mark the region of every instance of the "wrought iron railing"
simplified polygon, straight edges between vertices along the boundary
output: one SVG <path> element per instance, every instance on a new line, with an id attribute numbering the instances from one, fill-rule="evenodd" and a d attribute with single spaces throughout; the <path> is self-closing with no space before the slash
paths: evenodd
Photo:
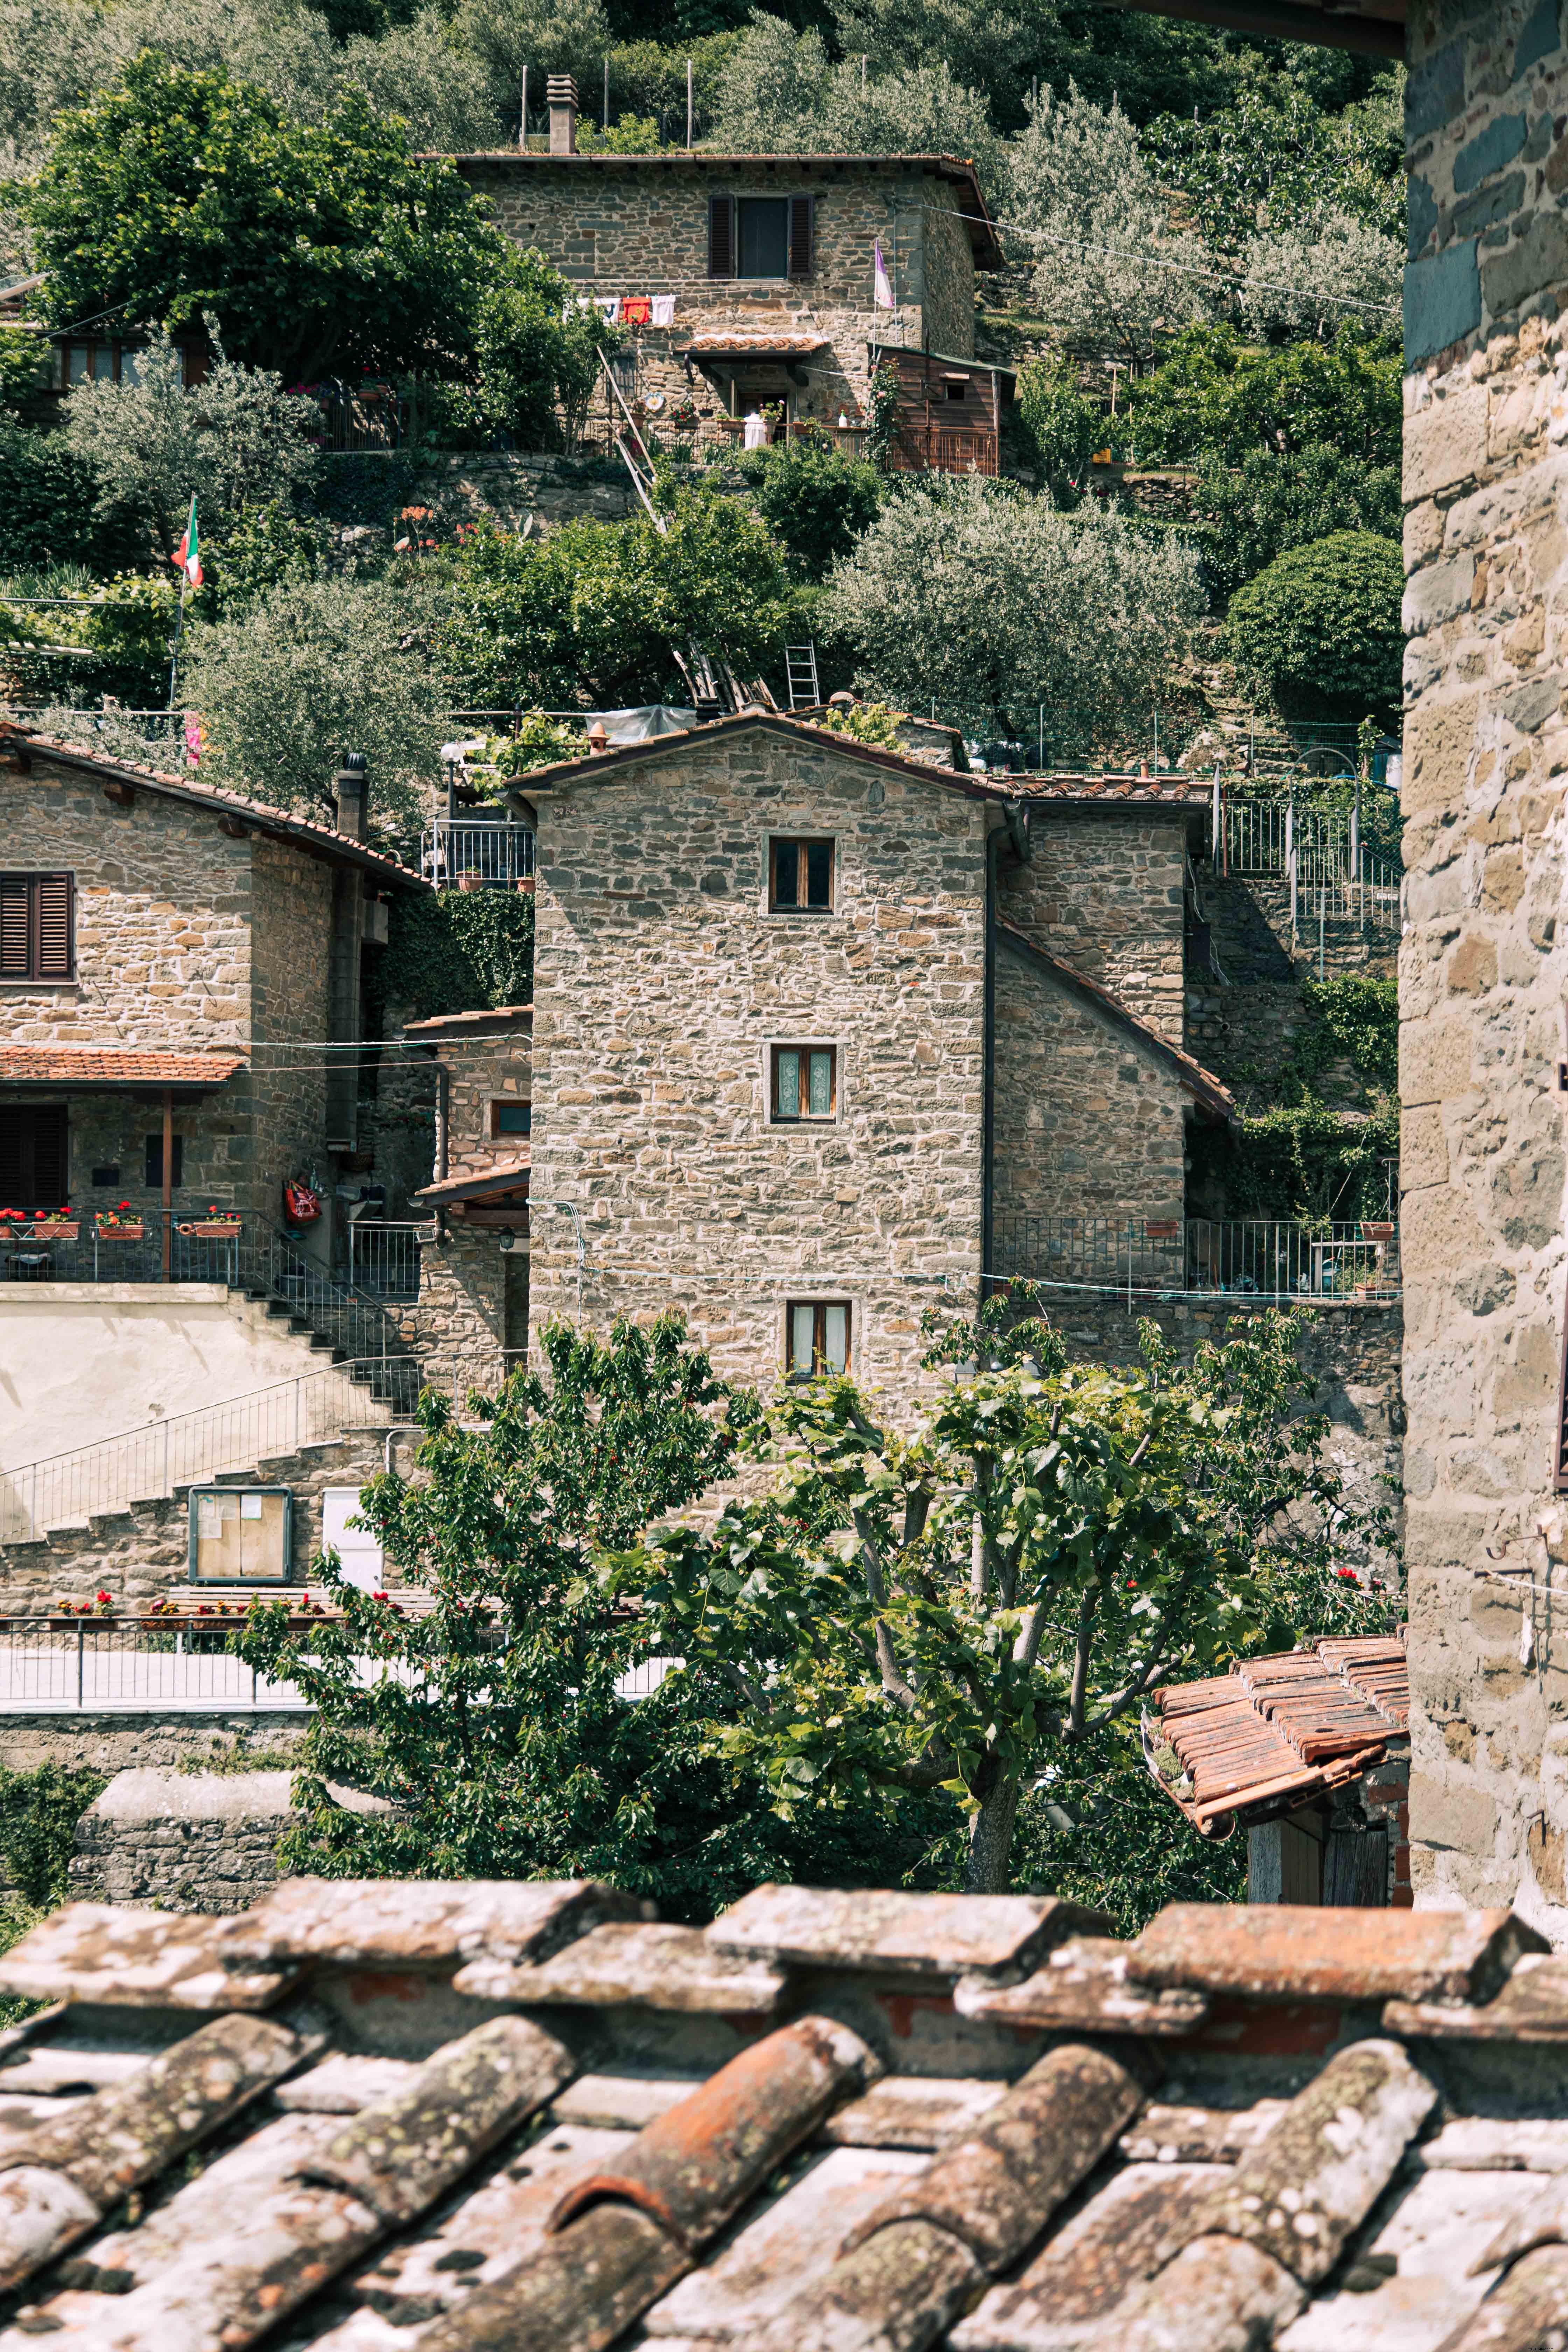
<path id="1" fill-rule="evenodd" d="M 437 819 L 422 836 L 421 872 L 438 887 L 482 887 L 511 888 L 533 877 L 535 838 L 532 828 L 515 822 Z"/>
<path id="2" fill-rule="evenodd" d="M 198 1282 L 237 1284 L 246 1221 L 235 1212 L 203 1216 L 188 1210 L 153 1208 L 112 1225 L 101 1225 L 90 1211 L 65 1220 L 50 1210 L 8 1211 L 0 1215 L 0 1284 L 29 1282 Z"/>
<path id="3" fill-rule="evenodd" d="M 1321 919 L 1398 929 L 1401 923 L 1401 872 L 1372 856 L 1349 819 L 1333 823 L 1296 812 L 1287 801 L 1226 800 L 1215 861 L 1220 872 L 1248 879 L 1278 879 L 1291 890 L 1293 922 L 1311 924 Z"/>
<path id="4" fill-rule="evenodd" d="M 338 1363 L 218 1403 L 146 1423 L 141 1427 L 37 1461 L 0 1470 L 0 1543 L 40 1542 L 49 1529 L 82 1525 L 90 1517 L 170 1497 L 181 1487 L 299 1454 L 301 1448 L 412 1420 L 423 1376 L 417 1361 L 408 1357 Z"/>
<path id="5" fill-rule="evenodd" d="M 428 1223 L 357 1220 L 348 1223 L 346 1245 L 350 1286 L 374 1298 L 408 1303 L 418 1300 L 422 1241 L 432 1238 L 435 1227 Z"/>
<path id="6" fill-rule="evenodd" d="M 0 1713 L 123 1713 L 148 1709 L 228 1715 L 255 1709 L 308 1712 L 308 1705 L 292 1684 L 273 1679 L 246 1664 L 229 1651 L 230 1626 L 160 1628 L 132 1622 L 61 1622 L 42 1618 L 0 1620 Z"/>
<path id="7" fill-rule="evenodd" d="M 1049 1218 L 1020 1215 L 998 1220 L 994 1232 L 992 1282 L 1026 1278 L 1051 1290 L 1152 1295 L 1220 1294 L 1279 1302 L 1330 1301 L 1358 1306 L 1386 1306 L 1401 1297 L 1397 1223 L 1391 1220 L 1312 1223 L 1259 1220 Z"/>

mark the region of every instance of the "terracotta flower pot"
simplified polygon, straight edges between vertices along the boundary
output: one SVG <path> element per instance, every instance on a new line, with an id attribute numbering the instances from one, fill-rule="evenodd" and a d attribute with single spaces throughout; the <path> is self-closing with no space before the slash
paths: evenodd
<path id="1" fill-rule="evenodd" d="M 72 1221 L 39 1221 L 34 1223 L 27 1237 L 35 1241 L 62 1241 L 78 1239 L 79 1232 L 79 1223 Z"/>
<path id="2" fill-rule="evenodd" d="M 237 1236 L 241 1229 L 239 1218 L 228 1219 L 205 1219 L 180 1225 L 179 1229 L 182 1234 L 201 1237 L 231 1238 Z"/>
<path id="3" fill-rule="evenodd" d="M 466 873 L 458 877 L 458 887 L 460 891 L 468 892 L 479 890 L 485 887 L 484 877 L 479 875 Z"/>
<path id="4" fill-rule="evenodd" d="M 145 1236 L 146 1229 L 144 1223 L 125 1223 L 113 1226 L 100 1225 L 97 1229 L 97 1237 L 101 1241 L 142 1241 Z"/>

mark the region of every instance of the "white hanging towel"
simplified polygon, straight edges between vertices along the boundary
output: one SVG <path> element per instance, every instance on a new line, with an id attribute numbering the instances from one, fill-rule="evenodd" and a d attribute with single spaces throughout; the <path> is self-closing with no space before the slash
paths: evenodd
<path id="1" fill-rule="evenodd" d="M 674 321 L 675 297 L 671 295 L 657 295 L 652 298 L 651 324 L 656 327 L 672 328 Z"/>
<path id="2" fill-rule="evenodd" d="M 608 322 L 617 322 L 620 313 L 620 298 L 614 296 L 594 297 L 595 305 Z"/>
<path id="3" fill-rule="evenodd" d="M 874 247 L 874 301 L 876 307 L 891 310 L 895 308 L 890 282 L 881 247 L 879 239 Z"/>
<path id="4" fill-rule="evenodd" d="M 750 449 L 767 446 L 768 438 L 767 422 L 759 412 L 753 412 L 744 419 L 743 447 Z"/>

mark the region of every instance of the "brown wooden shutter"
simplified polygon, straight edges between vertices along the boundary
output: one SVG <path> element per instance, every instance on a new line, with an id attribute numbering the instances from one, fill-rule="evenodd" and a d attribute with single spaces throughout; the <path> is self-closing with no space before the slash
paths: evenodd
<path id="1" fill-rule="evenodd" d="M 42 980 L 67 980 L 73 975 L 73 877 L 68 874 L 45 874 L 37 877 L 37 957 L 36 976 Z"/>
<path id="2" fill-rule="evenodd" d="M 30 888 L 26 877 L 0 877 L 0 978 L 27 978 L 30 971 Z"/>
<path id="3" fill-rule="evenodd" d="M 735 273 L 734 198 L 727 194 L 714 194 L 709 198 L 709 277 L 715 278 L 732 278 Z"/>
<path id="4" fill-rule="evenodd" d="M 814 257 L 814 198 L 809 195 L 795 195 L 790 200 L 789 226 L 788 274 L 791 279 L 807 278 L 813 274 Z"/>

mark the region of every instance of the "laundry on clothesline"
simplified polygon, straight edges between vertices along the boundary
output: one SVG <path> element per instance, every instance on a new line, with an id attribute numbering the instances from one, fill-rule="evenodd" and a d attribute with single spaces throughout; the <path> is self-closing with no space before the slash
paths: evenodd
<path id="1" fill-rule="evenodd" d="M 617 323 L 621 314 L 621 298 L 617 296 L 594 296 L 593 303 L 608 323 Z"/>
<path id="2" fill-rule="evenodd" d="M 675 296 L 671 295 L 653 296 L 651 302 L 651 323 L 657 327 L 672 327 L 674 323 Z"/>
<path id="3" fill-rule="evenodd" d="M 650 323 L 653 305 L 651 299 L 646 296 L 631 296 L 622 299 L 620 316 L 625 323 L 643 325 Z"/>

